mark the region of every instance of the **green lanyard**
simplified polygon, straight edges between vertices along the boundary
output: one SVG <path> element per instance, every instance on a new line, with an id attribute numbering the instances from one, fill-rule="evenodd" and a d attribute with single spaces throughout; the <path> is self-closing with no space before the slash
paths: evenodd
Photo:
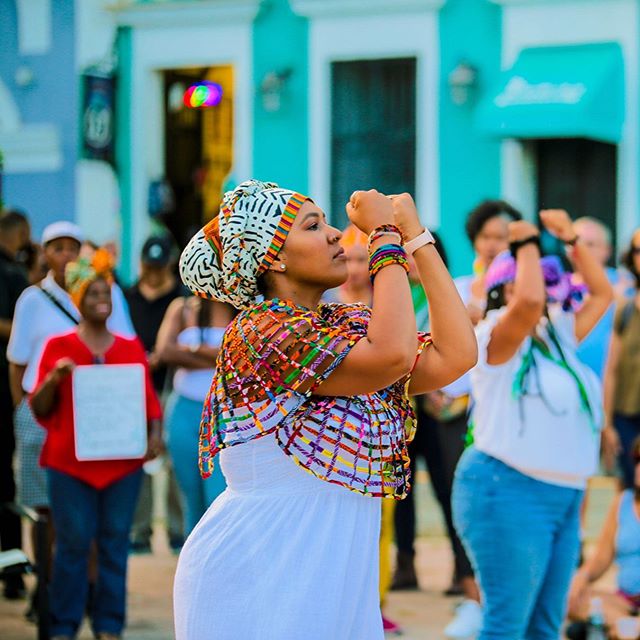
<path id="1" fill-rule="evenodd" d="M 550 361 L 561 367 L 571 375 L 577 385 L 582 409 L 589 415 L 591 428 L 595 435 L 599 432 L 594 418 L 593 409 L 590 403 L 587 390 L 580 376 L 568 363 L 552 323 L 549 320 L 548 327 L 549 337 L 560 355 L 559 359 L 553 355 L 547 345 L 532 337 L 530 347 L 524 356 L 521 364 L 516 374 L 512 387 L 512 396 L 520 401 L 526 395 L 525 386 L 525 380 L 534 364 L 534 351 L 537 351 Z M 465 447 L 472 445 L 474 441 L 474 421 L 470 420 L 465 437 Z"/>
<path id="2" fill-rule="evenodd" d="M 517 399 L 523 398 L 525 394 L 525 380 L 534 364 L 534 351 L 540 352 L 547 359 L 567 371 L 576 383 L 579 394 L 581 407 L 589 416 L 592 430 L 595 434 L 598 431 L 587 390 L 580 376 L 567 361 L 563 350 L 552 323 L 549 320 L 547 328 L 548 334 L 551 341 L 560 355 L 560 359 L 554 356 L 547 345 L 538 339 L 532 337 L 529 350 L 524 356 L 521 364 L 516 374 L 512 388 L 513 397 Z"/>

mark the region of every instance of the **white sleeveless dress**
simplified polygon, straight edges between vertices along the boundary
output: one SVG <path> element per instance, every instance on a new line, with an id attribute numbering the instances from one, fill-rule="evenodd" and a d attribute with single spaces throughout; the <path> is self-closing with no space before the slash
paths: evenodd
<path id="1" fill-rule="evenodd" d="M 380 499 L 366 496 L 316 478 L 297 465 L 277 444 L 272 434 L 238 446 L 224 449 L 216 462 L 221 465 L 228 487 L 209 508 L 186 542 L 180 555 L 174 586 L 175 640 L 380 640 L 384 637 L 379 602 L 378 580 L 380 515 Z"/>

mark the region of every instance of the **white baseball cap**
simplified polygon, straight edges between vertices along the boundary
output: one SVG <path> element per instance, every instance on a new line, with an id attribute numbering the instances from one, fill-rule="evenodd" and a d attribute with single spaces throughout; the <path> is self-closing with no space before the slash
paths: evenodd
<path id="1" fill-rule="evenodd" d="M 41 242 L 43 246 L 52 241 L 61 238 L 70 238 L 75 240 L 81 244 L 84 239 L 84 234 L 79 226 L 69 221 L 58 221 L 48 225 L 43 232 Z"/>

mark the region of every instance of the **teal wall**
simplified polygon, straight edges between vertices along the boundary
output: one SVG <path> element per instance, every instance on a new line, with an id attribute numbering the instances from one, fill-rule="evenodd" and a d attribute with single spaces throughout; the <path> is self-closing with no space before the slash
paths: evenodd
<path id="1" fill-rule="evenodd" d="M 120 215 L 121 236 L 120 241 L 121 253 L 119 275 L 124 282 L 129 282 L 133 279 L 132 268 L 132 227 L 133 223 L 132 198 L 132 165 L 131 142 L 132 106 L 131 99 L 133 58 L 133 41 L 131 27 L 119 27 L 117 37 L 118 70 L 116 98 L 116 168 L 119 184 L 121 204 Z"/>
<path id="2" fill-rule="evenodd" d="M 464 222 L 467 214 L 481 199 L 498 197 L 500 193 L 500 147 L 498 142 L 482 136 L 475 130 L 474 113 L 480 97 L 498 81 L 500 68 L 501 8 L 494 3 L 476 0 L 448 0 L 440 12 L 439 22 L 440 50 L 440 114 L 439 137 L 440 159 L 440 230 L 450 262 L 450 268 L 455 276 L 471 272 L 473 253 L 464 231 Z M 459 106 L 452 102 L 447 82 L 449 73 L 463 59 L 478 68 L 478 86 L 475 97 L 465 105 Z"/>
<path id="3" fill-rule="evenodd" d="M 264 180 L 269 180 L 299 191 L 306 192 L 308 187 L 308 21 L 294 14 L 289 6 L 288 0 L 271 0 L 261 11 L 254 24 L 253 33 L 253 84 L 255 88 L 253 144 L 253 177 Z M 276 112 L 266 112 L 262 105 L 259 89 L 260 83 L 266 74 L 273 71 L 279 72 L 289 68 L 293 71 L 284 89 L 280 110 Z"/>

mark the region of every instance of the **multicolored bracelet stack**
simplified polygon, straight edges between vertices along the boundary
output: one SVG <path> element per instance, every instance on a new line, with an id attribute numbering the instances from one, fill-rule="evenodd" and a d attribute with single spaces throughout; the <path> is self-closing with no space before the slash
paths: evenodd
<path id="1" fill-rule="evenodd" d="M 408 274 L 409 268 L 406 253 L 401 245 L 397 244 L 386 244 L 381 246 L 370 256 L 369 263 L 369 273 L 372 284 L 376 276 L 380 270 L 393 264 L 397 264 L 403 267 Z"/>
<path id="2" fill-rule="evenodd" d="M 368 240 L 367 247 L 370 254 L 372 245 L 375 241 L 384 236 L 395 236 L 399 244 L 404 244 L 404 238 L 402 232 L 396 225 L 386 224 L 375 228 L 368 236 Z"/>

